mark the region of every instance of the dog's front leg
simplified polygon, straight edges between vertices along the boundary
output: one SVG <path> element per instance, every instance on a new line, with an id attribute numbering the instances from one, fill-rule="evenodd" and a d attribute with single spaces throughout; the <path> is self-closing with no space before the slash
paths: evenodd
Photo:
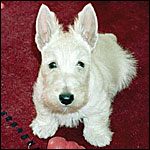
<path id="1" fill-rule="evenodd" d="M 113 132 L 110 131 L 109 126 L 109 118 L 110 110 L 108 110 L 110 108 L 104 108 L 107 109 L 107 111 L 105 110 L 103 110 L 103 113 L 99 112 L 95 112 L 90 114 L 90 115 L 87 116 L 89 117 L 84 118 L 84 129 L 83 134 L 85 138 L 90 144 L 95 146 L 102 147 L 110 144 L 110 140 L 111 142 Z"/>
<path id="2" fill-rule="evenodd" d="M 37 114 L 36 118 L 34 119 L 30 125 L 31 128 L 32 126 L 33 134 L 36 135 L 40 138 L 44 138 L 45 139 L 54 135 L 58 128 L 58 123 L 56 119 L 49 113 L 45 114 L 47 113 L 43 114 Z"/>

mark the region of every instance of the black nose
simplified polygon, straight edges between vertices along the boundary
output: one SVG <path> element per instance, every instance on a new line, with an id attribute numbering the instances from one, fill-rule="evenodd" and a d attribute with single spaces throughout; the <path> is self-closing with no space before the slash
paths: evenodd
<path id="1" fill-rule="evenodd" d="M 73 95 L 70 93 L 63 93 L 59 95 L 59 99 L 62 104 L 66 105 L 71 104 L 74 99 L 74 95 Z"/>

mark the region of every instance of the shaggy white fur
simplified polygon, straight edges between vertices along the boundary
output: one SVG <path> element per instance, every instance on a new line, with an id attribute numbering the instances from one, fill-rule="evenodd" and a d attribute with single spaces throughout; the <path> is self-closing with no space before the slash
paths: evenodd
<path id="1" fill-rule="evenodd" d="M 116 36 L 110 33 L 104 34 L 98 34 L 98 26 L 96 14 L 91 4 L 87 4 L 83 9 L 75 20 L 74 26 L 69 26 L 69 32 L 64 32 L 55 15 L 52 11 L 49 10 L 47 6 L 42 5 L 39 11 L 36 22 L 36 36 L 35 40 L 38 48 L 42 55 L 42 61 L 37 80 L 34 86 L 33 100 L 37 114 L 36 118 L 32 121 L 31 126 L 34 134 L 41 138 L 47 138 L 54 135 L 59 126 L 73 127 L 78 125 L 80 121 L 84 123 L 84 128 L 83 135 L 90 144 L 100 147 L 109 145 L 112 138 L 112 133 L 109 128 L 109 124 L 110 122 L 109 117 L 111 113 L 111 103 L 117 92 L 128 86 L 132 79 L 136 74 L 136 61 L 130 53 L 126 50 L 124 50 L 118 45 Z"/>

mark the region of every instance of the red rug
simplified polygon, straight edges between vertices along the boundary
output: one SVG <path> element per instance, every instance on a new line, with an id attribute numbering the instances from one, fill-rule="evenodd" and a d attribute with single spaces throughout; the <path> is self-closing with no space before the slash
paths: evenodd
<path id="1" fill-rule="evenodd" d="M 51 10 L 55 12 L 61 23 L 65 26 L 73 23 L 74 18 L 88 1 L 52 1 L 46 2 L 36 1 L 38 2 L 30 1 L 4 1 L 4 7 L 1 11 L 1 149 L 27 149 L 29 142 L 32 146 L 29 148 L 38 148 L 43 149 L 47 147 L 48 140 L 40 139 L 32 134 L 32 131 L 29 125 L 35 116 L 34 106 L 31 98 L 32 94 L 32 87 L 37 77 L 38 71 L 40 64 L 40 54 L 37 49 L 34 41 L 35 31 L 35 21 L 39 8 L 42 3 L 46 4 Z M 111 128 L 114 133 L 115 131 L 111 144 L 102 149 L 149 149 L 149 2 L 136 1 L 132 2 L 114 1 L 96 2 L 92 2 L 97 14 L 99 23 L 99 31 L 103 33 L 111 32 L 117 35 L 119 43 L 125 48 L 134 53 L 135 58 L 138 60 L 138 75 L 133 81 L 129 88 L 122 91 L 116 96 L 113 105 L 113 112 L 111 116 Z M 96 147 L 92 146 L 86 142 L 83 136 L 82 137 L 83 124 L 79 124 L 78 128 L 67 128 L 63 127 L 59 129 L 55 135 L 63 137 L 70 141 L 71 140 L 76 141 L 79 145 L 83 145 L 88 149 L 96 149 Z"/>

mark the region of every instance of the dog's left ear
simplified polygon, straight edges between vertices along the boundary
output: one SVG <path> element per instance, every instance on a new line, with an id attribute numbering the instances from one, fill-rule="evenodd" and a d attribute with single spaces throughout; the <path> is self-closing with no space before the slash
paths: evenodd
<path id="1" fill-rule="evenodd" d="M 60 26 L 56 17 L 54 13 L 55 12 L 50 11 L 48 7 L 46 5 L 42 4 L 39 11 L 36 21 L 36 35 L 35 39 L 38 49 L 41 51 L 46 44 L 47 43 L 48 43 L 54 34 L 58 31 L 59 31 Z"/>
<path id="2" fill-rule="evenodd" d="M 78 15 L 78 19 L 75 20 L 74 27 L 75 32 L 79 33 L 85 41 L 87 41 L 89 45 L 90 45 L 92 49 L 95 48 L 98 36 L 98 26 L 96 14 L 94 10 L 94 9 L 91 4 L 87 4 L 83 9 Z"/>

